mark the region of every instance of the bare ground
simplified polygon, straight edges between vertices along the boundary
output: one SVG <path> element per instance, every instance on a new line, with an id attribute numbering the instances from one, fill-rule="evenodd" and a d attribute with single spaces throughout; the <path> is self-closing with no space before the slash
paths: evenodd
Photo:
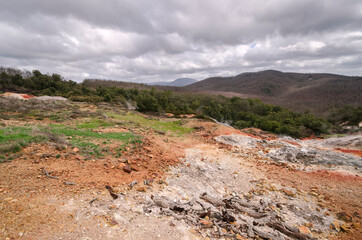
<path id="1" fill-rule="evenodd" d="M 355 174 L 321 168 L 308 171 L 304 171 L 289 165 L 265 159 L 265 156 L 258 153 L 262 148 L 241 149 L 215 141 L 214 137 L 221 135 L 238 134 L 259 139 L 270 139 L 271 136 L 260 133 L 248 133 L 212 123 L 195 120 L 185 120 L 188 127 L 197 127 L 192 133 L 179 137 L 147 132 L 144 145 L 138 149 L 130 150 L 122 158 L 105 158 L 94 161 L 86 161 L 72 149 L 59 150 L 48 144 L 34 144 L 22 150 L 22 156 L 10 162 L 1 164 L 0 173 L 0 239 L 206 239 L 210 238 L 237 239 L 258 238 L 258 233 L 252 238 L 243 227 L 244 222 L 254 221 L 247 213 L 229 212 L 237 218 L 236 224 L 241 234 L 230 231 L 227 226 L 221 227 L 215 221 L 210 228 L 205 228 L 203 221 L 212 221 L 212 217 L 197 218 L 195 223 L 185 220 L 177 220 L 177 216 L 165 214 L 167 207 L 159 208 L 153 197 L 165 197 L 173 202 L 186 203 L 193 199 L 204 201 L 199 197 L 204 193 L 219 199 L 244 199 L 252 203 L 263 201 L 268 202 L 265 210 L 268 214 L 275 211 L 298 233 L 302 230 L 306 231 L 306 236 L 322 239 L 361 239 L 361 202 L 362 184 L 361 177 Z M 262 225 L 257 228 L 285 240 L 291 238 L 276 229 Z M 123 158 L 127 159 L 136 170 L 126 174 L 122 169 Z M 110 185 L 118 196 L 114 201 L 104 186 Z M 215 213 L 222 209 L 210 206 Z M 138 181 L 130 190 L 129 184 Z M 45 175 L 44 168 L 49 175 Z"/>

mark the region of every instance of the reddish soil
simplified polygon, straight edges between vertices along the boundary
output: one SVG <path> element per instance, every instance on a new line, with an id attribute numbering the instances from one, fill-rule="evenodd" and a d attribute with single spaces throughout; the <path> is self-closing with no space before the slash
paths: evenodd
<path id="1" fill-rule="evenodd" d="M 189 148 L 196 144 L 193 138 L 174 138 L 156 134 L 149 134 L 144 138 L 142 146 L 138 146 L 134 149 L 127 149 L 120 158 L 99 158 L 95 160 L 87 160 L 72 149 L 58 150 L 52 145 L 46 143 L 30 145 L 21 151 L 22 156 L 10 162 L 1 164 L 0 173 L 0 211 L 2 218 L 0 229 L 0 239 L 18 239 L 20 234 L 26 232 L 28 236 L 37 236 L 53 232 L 61 226 L 68 226 L 70 221 L 69 216 L 63 215 L 58 211 L 60 198 L 66 201 L 81 194 L 86 194 L 96 191 L 104 191 L 107 184 L 119 192 L 124 192 L 128 190 L 128 185 L 133 181 L 143 182 L 145 180 L 156 181 L 163 178 L 164 174 L 168 167 L 179 163 L 178 159 L 183 157 L 184 149 Z M 131 173 L 124 172 L 122 168 L 127 164 L 133 169 Z M 59 179 L 54 179 L 46 176 L 43 169 L 47 171 L 49 175 Z"/>
<path id="2" fill-rule="evenodd" d="M 310 192 L 313 188 L 318 194 L 317 198 L 321 205 L 327 207 L 331 212 L 338 213 L 342 212 L 352 216 L 352 222 L 362 224 L 361 217 L 362 207 L 361 200 L 362 178 L 357 176 L 328 171 L 304 172 L 281 166 L 273 164 L 260 167 L 259 168 L 269 179 L 287 185 L 285 186 L 294 187 L 303 191 Z M 348 234 L 344 233 L 333 239 L 362 239 L 362 233 L 360 228 L 352 228 Z"/>
<path id="3" fill-rule="evenodd" d="M 283 142 L 285 142 L 299 147 L 302 146 L 298 143 L 293 141 L 286 140 L 283 140 Z"/>
<path id="4" fill-rule="evenodd" d="M 34 144 L 22 150 L 22 156 L 10 162 L 1 164 L 0 171 L 0 213 L 2 217 L 0 225 L 0 239 L 18 239 L 25 232 L 32 237 L 40 233 L 44 234 L 59 231 L 76 223 L 72 216 L 62 214 L 58 211 L 59 205 L 65 204 L 54 199 L 65 199 L 75 198 L 81 194 L 105 191 L 105 185 L 109 185 L 118 191 L 123 192 L 128 190 L 128 184 L 134 180 L 141 181 L 146 179 L 155 181 L 162 179 L 168 167 L 177 164 L 181 164 L 178 159 L 183 157 L 185 149 L 190 148 L 200 143 L 215 144 L 211 137 L 226 134 L 243 134 L 257 138 L 268 139 L 275 137 L 256 130 L 252 133 L 238 130 L 204 121 L 192 119 L 186 121 L 188 127 L 195 128 L 194 132 L 183 137 L 172 137 L 150 132 L 145 136 L 143 145 L 126 151 L 120 158 L 101 158 L 94 160 L 86 160 L 72 149 L 60 150 L 49 144 Z M 326 207 L 333 213 L 345 213 L 352 217 L 352 222 L 361 224 L 362 206 L 361 200 L 362 178 L 355 176 L 326 171 L 308 172 L 298 171 L 285 166 L 260 162 L 255 158 L 255 170 L 262 174 L 271 181 L 273 181 L 308 192 L 312 189 L 318 193 L 316 197 L 322 206 Z M 362 239 L 361 230 L 355 227 L 348 233 L 339 234 L 335 239 Z M 126 173 L 122 168 L 126 163 L 134 170 L 130 173 Z M 46 176 L 43 168 L 51 175 L 59 179 L 53 179 Z M 64 182 L 75 183 L 75 185 L 68 185 Z"/>
<path id="5" fill-rule="evenodd" d="M 359 156 L 361 156 L 362 158 L 362 150 L 345 149 L 338 148 L 334 149 L 337 151 L 339 151 L 344 153 L 348 153 L 353 154 Z"/>
<path id="6" fill-rule="evenodd" d="M 34 95 L 22 94 L 21 95 L 24 99 L 28 99 L 36 97 Z"/>

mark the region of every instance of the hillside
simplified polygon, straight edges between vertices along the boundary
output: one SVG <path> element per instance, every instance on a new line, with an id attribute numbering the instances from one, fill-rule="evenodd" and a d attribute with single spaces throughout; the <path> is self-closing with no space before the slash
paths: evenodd
<path id="1" fill-rule="evenodd" d="M 145 84 L 139 83 L 127 82 L 112 80 L 91 79 L 86 79 L 83 81 L 83 85 L 89 87 L 93 88 L 102 87 L 106 87 L 123 88 L 128 89 L 132 88 L 143 89 L 149 89 L 150 87 Z"/>
<path id="2" fill-rule="evenodd" d="M 362 235 L 360 229 L 362 204 L 361 153 L 362 134 L 335 138 L 303 140 L 276 136 L 254 128 L 239 130 L 220 124 L 198 119 L 184 119 L 143 114 L 108 103 L 95 104 L 66 101 L 37 101 L 0 98 L 4 104 L 0 115 L 0 211 L 2 223 L 1 239 L 126 239 L 173 240 L 186 239 L 195 240 L 210 236 L 215 239 L 239 239 L 361 239 Z"/>
<path id="3" fill-rule="evenodd" d="M 160 82 L 147 83 L 147 85 L 167 86 L 176 87 L 181 87 L 189 85 L 194 83 L 198 81 L 197 80 L 190 78 L 179 78 L 173 81 L 169 82 L 160 81 Z"/>
<path id="4" fill-rule="evenodd" d="M 270 70 L 252 73 L 245 73 L 232 77 L 214 77 L 203 80 L 190 85 L 183 88 L 183 90 L 195 92 L 205 92 L 229 96 L 252 97 L 259 98 L 268 103 L 280 105 L 295 111 L 302 111 L 309 110 L 315 113 L 320 113 L 336 106 L 352 105 L 356 106 L 362 104 L 362 99 L 361 95 L 362 89 L 362 77 L 353 77 L 331 74 L 326 74 L 314 73 L 310 74 L 292 73 L 286 73 Z"/>

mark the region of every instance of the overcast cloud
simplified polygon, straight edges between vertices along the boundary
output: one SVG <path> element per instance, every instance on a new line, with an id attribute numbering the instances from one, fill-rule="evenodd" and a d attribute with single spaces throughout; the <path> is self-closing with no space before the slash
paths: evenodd
<path id="1" fill-rule="evenodd" d="M 37 69 L 45 73 L 58 73 L 69 79 L 80 81 L 86 78 L 95 78 L 142 82 L 167 81 L 182 77 L 192 77 L 199 80 L 212 76 L 225 76 L 236 75 L 242 72 L 271 69 L 300 72 L 327 72 L 362 76 L 362 0 L 194 0 L 190 1 L 174 0 L 61 0 L 0 0 L 0 65 L 30 70 Z"/>

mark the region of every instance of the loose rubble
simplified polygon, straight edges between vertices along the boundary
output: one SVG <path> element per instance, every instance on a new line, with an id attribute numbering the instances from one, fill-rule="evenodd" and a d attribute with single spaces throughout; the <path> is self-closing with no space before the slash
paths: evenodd
<path id="1" fill-rule="evenodd" d="M 295 189 L 286 189 L 280 186 L 274 186 L 263 180 L 255 180 L 253 175 L 249 173 L 242 168 L 237 166 L 242 160 L 232 157 L 224 159 L 205 157 L 206 153 L 196 149 L 190 149 L 186 155 L 185 164 L 171 169 L 170 175 L 166 180 L 168 186 L 146 197 L 143 207 L 143 212 L 156 216 L 170 216 L 176 220 L 184 222 L 195 229 L 197 234 L 212 239 L 228 237 L 239 239 L 259 237 L 265 239 L 310 239 L 315 236 L 326 234 L 330 231 L 330 227 L 335 218 L 326 214 L 326 209 L 317 206 L 313 196 Z"/>
<path id="2" fill-rule="evenodd" d="M 248 151 L 258 152 L 261 156 L 279 163 L 293 163 L 306 166 L 313 165 L 318 165 L 329 168 L 339 166 L 346 166 L 352 167 L 361 172 L 362 164 L 362 158 L 358 156 L 350 154 L 335 151 L 318 149 L 318 146 L 322 145 L 326 147 L 329 143 L 333 145 L 332 150 L 333 150 L 337 143 L 337 139 L 327 140 L 323 141 L 323 143 L 316 142 L 316 147 L 312 144 L 317 140 L 311 140 L 305 143 L 302 141 L 293 139 L 289 137 L 273 140 L 258 139 L 242 135 L 225 135 L 214 138 L 215 140 L 221 143 L 229 145 L 239 149 L 243 152 Z M 362 135 L 351 137 L 348 142 L 340 145 L 349 145 L 358 146 L 362 140 Z"/>

